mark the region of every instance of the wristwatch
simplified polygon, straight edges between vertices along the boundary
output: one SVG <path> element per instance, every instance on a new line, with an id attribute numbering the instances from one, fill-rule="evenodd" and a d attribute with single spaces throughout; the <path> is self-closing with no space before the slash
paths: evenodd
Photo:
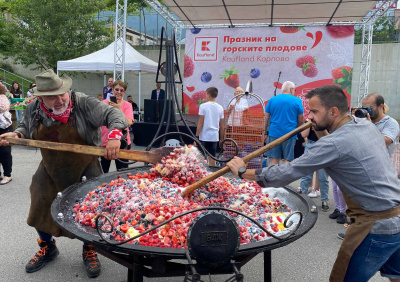
<path id="1" fill-rule="evenodd" d="M 246 172 L 247 168 L 245 167 L 240 167 L 238 170 L 238 176 L 242 179 L 243 179 L 242 174 L 244 174 Z"/>

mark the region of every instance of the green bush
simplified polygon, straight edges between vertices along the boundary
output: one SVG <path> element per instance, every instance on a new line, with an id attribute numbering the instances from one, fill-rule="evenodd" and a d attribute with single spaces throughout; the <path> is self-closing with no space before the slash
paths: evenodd
<path id="1" fill-rule="evenodd" d="M 0 63 L 0 68 L 10 72 L 14 72 L 13 68 L 12 67 L 9 63 L 3 61 L 1 62 Z"/>

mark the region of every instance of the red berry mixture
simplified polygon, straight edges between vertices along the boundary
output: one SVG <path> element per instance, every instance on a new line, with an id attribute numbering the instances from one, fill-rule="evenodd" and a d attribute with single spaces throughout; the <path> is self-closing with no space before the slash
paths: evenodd
<path id="1" fill-rule="evenodd" d="M 290 211 L 278 198 L 269 198 L 268 194 L 262 192 L 261 188 L 256 182 L 232 178 L 220 177 L 198 189 L 187 197 L 182 197 L 180 192 L 184 190 L 186 186 L 202 178 L 208 174 L 207 167 L 204 161 L 196 147 L 190 145 L 181 148 L 177 148 L 160 163 L 150 169 L 150 173 L 132 174 L 128 173 L 125 178 L 120 175 L 109 183 L 104 183 L 88 193 L 84 199 L 80 199 L 74 206 L 73 215 L 77 223 L 95 228 L 95 219 L 97 215 L 104 214 L 110 218 L 114 227 L 113 233 L 104 233 L 110 240 L 123 241 L 135 236 L 154 226 L 156 226 L 177 215 L 197 208 L 215 206 L 223 207 L 239 211 L 255 219 L 271 233 L 278 233 L 284 229 L 283 222 Z M 192 220 L 201 212 L 195 212 L 179 218 L 129 243 L 150 246 L 170 248 L 187 248 L 187 232 Z M 234 213 L 229 213 L 238 223 L 241 235 L 241 245 L 266 239 L 269 235 L 264 232 L 247 219 Z M 99 222 L 100 228 L 104 231 L 110 230 L 109 224 L 102 216 Z"/>

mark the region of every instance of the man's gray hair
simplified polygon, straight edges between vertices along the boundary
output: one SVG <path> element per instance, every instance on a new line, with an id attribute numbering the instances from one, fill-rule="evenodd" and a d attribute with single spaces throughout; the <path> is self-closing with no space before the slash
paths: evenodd
<path id="1" fill-rule="evenodd" d="M 289 92 L 291 88 L 295 88 L 295 84 L 294 83 L 290 81 L 287 81 L 283 83 L 282 88 L 282 93 L 287 93 Z"/>

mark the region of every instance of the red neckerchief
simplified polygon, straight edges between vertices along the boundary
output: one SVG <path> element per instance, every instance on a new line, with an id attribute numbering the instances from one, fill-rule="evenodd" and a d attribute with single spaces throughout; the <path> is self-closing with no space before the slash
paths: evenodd
<path id="1" fill-rule="evenodd" d="M 69 117 L 71 110 L 71 97 L 70 97 L 68 106 L 66 110 L 61 114 L 55 114 L 50 112 L 40 100 L 40 103 L 41 109 L 50 117 L 65 124 L 68 122 Z"/>

